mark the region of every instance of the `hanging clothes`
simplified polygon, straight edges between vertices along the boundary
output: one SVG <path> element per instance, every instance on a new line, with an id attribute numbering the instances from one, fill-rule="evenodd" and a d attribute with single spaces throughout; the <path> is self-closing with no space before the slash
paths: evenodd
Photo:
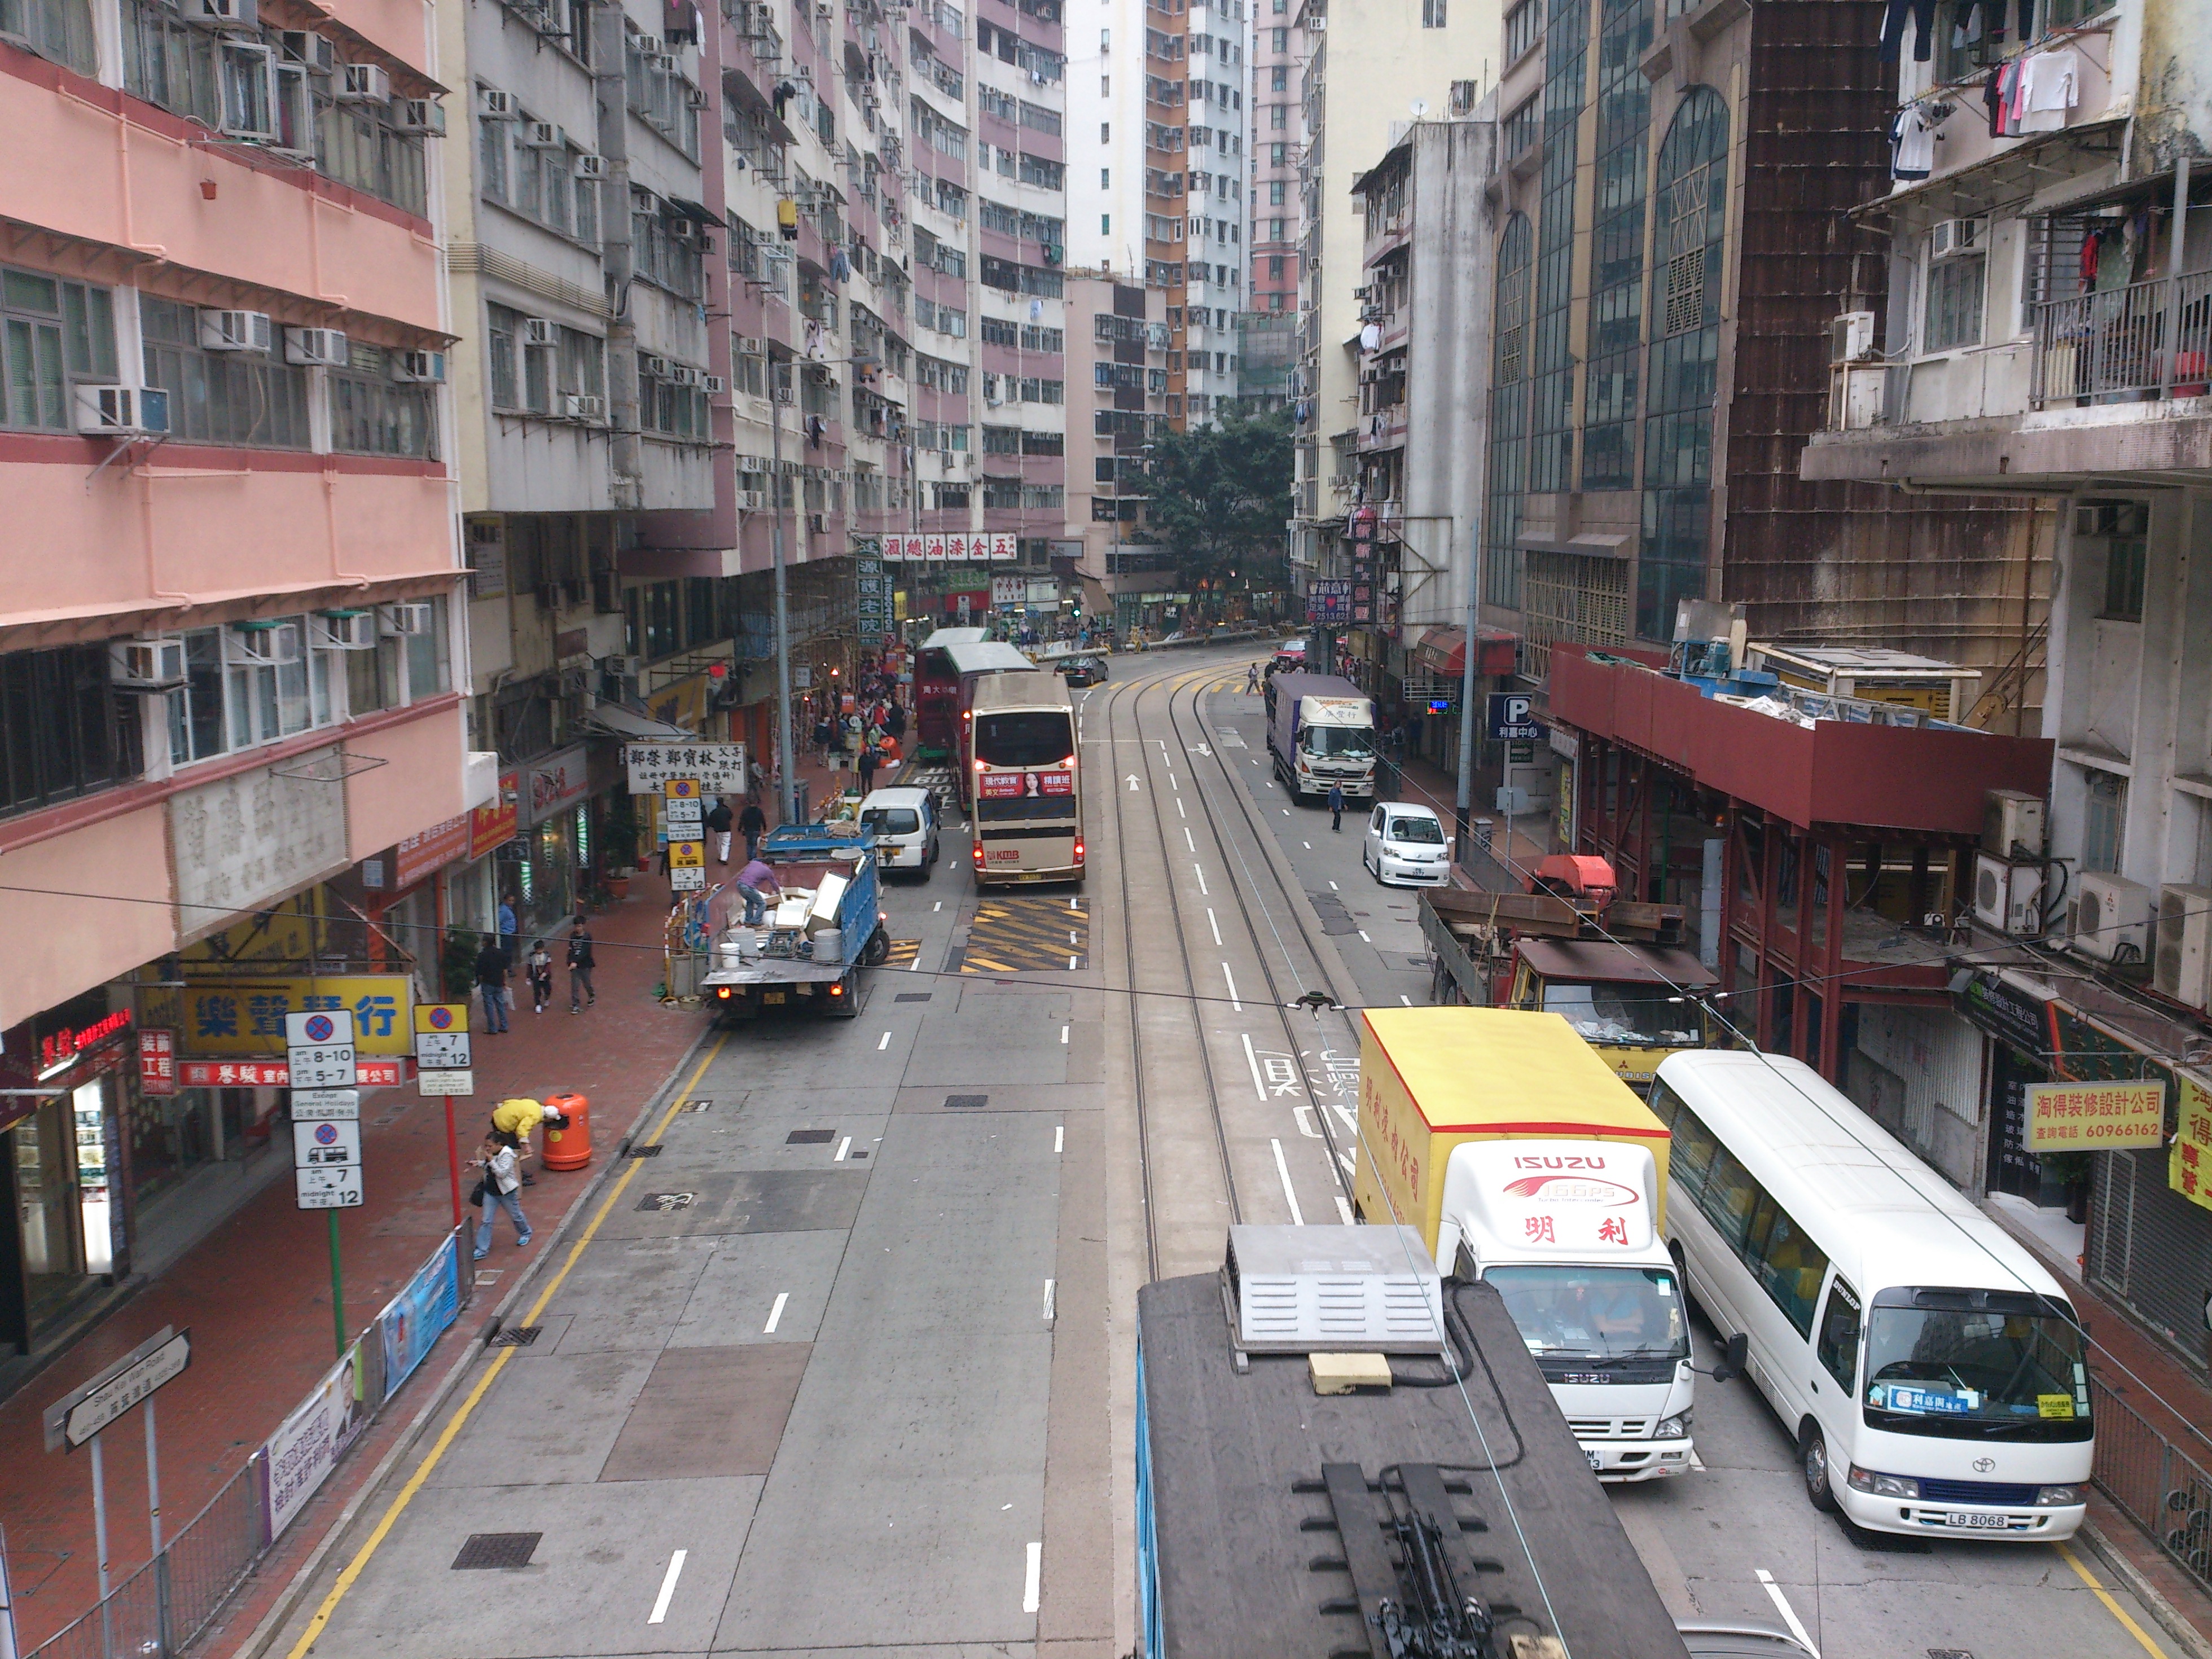
<path id="1" fill-rule="evenodd" d="M 842 247 L 833 246 L 830 252 L 830 276 L 832 281 L 841 283 L 850 280 L 852 274 L 851 263 Z"/>
<path id="2" fill-rule="evenodd" d="M 1955 106 L 1944 103 L 1933 106 L 1912 105 L 1899 112 L 1893 121 L 1890 136 L 1893 153 L 1892 177 L 1900 179 L 1922 179 L 1932 173 L 1937 129 Z"/>
<path id="3" fill-rule="evenodd" d="M 798 240 L 799 213 L 796 201 L 789 198 L 781 198 L 776 204 L 776 216 L 779 231 L 782 240 L 791 241 Z"/>
<path id="4" fill-rule="evenodd" d="M 2092 229 L 2084 235 L 2079 258 L 2080 287 L 2083 292 L 2093 292 L 2096 287 L 2100 262 L 2100 252 L 2103 232 Z"/>
<path id="5" fill-rule="evenodd" d="M 1914 62 L 1927 62 L 1932 55 L 1932 38 L 1936 18 L 1936 0 L 1887 0 L 1881 45 L 1881 58 L 1887 62 L 1899 61 L 1908 16 L 1916 27 Z"/>
<path id="6" fill-rule="evenodd" d="M 2002 137 L 2003 131 L 2003 86 L 2008 64 L 1993 70 L 1984 81 L 1982 88 L 1987 115 L 1989 134 L 1993 138 Z"/>
<path id="7" fill-rule="evenodd" d="M 2020 73 L 2021 112 L 2018 129 L 2023 132 L 2057 131 L 2066 126 L 2067 112 L 2078 106 L 2081 65 L 2080 55 L 2069 46 L 2028 55 Z"/>
<path id="8" fill-rule="evenodd" d="M 1980 0 L 1955 0 L 1951 40 L 1954 50 L 1966 50 L 1982 40 L 1984 32 L 1983 10 Z"/>

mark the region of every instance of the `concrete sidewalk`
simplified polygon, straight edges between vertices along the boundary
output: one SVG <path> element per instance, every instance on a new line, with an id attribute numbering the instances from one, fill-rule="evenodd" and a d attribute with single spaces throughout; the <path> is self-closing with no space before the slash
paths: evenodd
<path id="1" fill-rule="evenodd" d="M 333 1363 L 336 1348 L 325 1216 L 297 1211 L 289 1178 L 270 1185 L 0 1408 L 0 1524 L 6 1528 L 20 1644 L 28 1653 L 97 1602 L 88 1456 L 46 1453 L 39 1420 L 46 1407 L 167 1323 L 192 1331 L 192 1364 L 158 1399 L 164 1536 L 172 1539 L 225 1486 Z M 503 1097 L 580 1091 L 591 1099 L 598 1167 L 635 1114 L 699 1036 L 703 1016 L 656 1002 L 668 889 L 663 878 L 635 877 L 627 898 L 596 918 L 598 1006 L 572 1018 L 557 951 L 555 1000 L 544 1015 L 532 1014 L 525 988 L 508 1036 L 478 1035 L 473 1048 L 478 1095 L 453 1103 L 464 1158 L 480 1139 L 492 1104 Z M 358 1333 L 409 1278 L 453 1223 L 446 1110 L 408 1085 L 366 1095 L 362 1126 L 368 1204 L 339 1214 L 347 1328 Z M 353 1487 L 398 1435 L 460 1333 L 475 1328 L 467 1313 L 292 1528 L 222 1622 L 231 1630 L 251 1630 L 256 1605 L 289 1577 L 284 1563 L 310 1552 Z M 111 1581 L 118 1584 L 149 1558 L 143 1437 L 136 1413 L 107 1437 Z M 592 1170 L 543 1173 L 522 1197 L 534 1230 L 544 1240 L 588 1185 Z M 479 1286 L 480 1303 L 527 1261 L 501 1219 Z"/>

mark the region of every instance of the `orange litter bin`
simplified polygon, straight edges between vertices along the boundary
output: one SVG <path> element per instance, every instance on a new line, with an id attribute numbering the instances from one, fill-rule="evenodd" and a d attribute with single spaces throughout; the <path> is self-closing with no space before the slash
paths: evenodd
<path id="1" fill-rule="evenodd" d="M 556 1128 L 548 1122 L 544 1130 L 544 1143 L 543 1162 L 548 1170 L 568 1171 L 582 1169 L 590 1163 L 592 1151 L 588 1097 L 580 1093 L 548 1095 L 544 1103 L 549 1109 L 559 1111 L 568 1121 L 565 1128 Z"/>

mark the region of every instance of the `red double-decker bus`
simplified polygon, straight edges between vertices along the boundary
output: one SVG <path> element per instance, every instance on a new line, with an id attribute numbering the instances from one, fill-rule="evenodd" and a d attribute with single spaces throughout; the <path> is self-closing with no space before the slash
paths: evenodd
<path id="1" fill-rule="evenodd" d="M 1031 670 L 1031 661 L 1012 646 L 988 640 L 984 628 L 937 629 L 917 647 L 913 684 L 915 724 L 915 758 L 939 759 L 951 757 L 957 750 L 963 687 L 982 675 Z"/>

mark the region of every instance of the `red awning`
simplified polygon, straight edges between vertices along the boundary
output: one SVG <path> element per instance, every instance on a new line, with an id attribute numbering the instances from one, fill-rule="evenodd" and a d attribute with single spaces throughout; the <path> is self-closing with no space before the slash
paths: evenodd
<path id="1" fill-rule="evenodd" d="M 1462 627 L 1443 625 L 1428 628 L 1415 649 L 1415 661 L 1432 673 L 1448 676 L 1463 675 L 1465 669 L 1465 631 Z M 1516 636 L 1504 630 L 1485 628 L 1479 629 L 1478 675 L 1490 677 L 1510 675 L 1516 669 Z"/>

